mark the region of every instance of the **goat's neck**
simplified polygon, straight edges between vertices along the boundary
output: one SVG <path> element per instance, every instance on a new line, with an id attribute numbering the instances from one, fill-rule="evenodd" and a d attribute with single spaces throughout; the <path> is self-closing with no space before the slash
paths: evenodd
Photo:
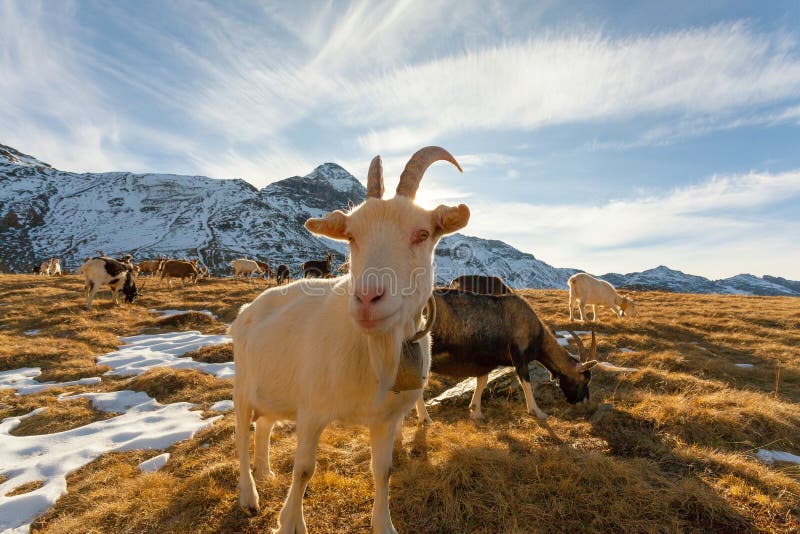
<path id="1" fill-rule="evenodd" d="M 541 354 L 539 360 L 554 376 L 563 376 L 571 373 L 575 369 L 576 362 L 558 342 L 555 336 L 543 325 L 541 337 Z"/>

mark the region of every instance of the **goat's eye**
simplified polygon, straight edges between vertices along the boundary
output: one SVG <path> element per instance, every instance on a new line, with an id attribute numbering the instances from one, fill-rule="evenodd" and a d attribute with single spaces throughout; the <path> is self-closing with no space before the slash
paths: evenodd
<path id="1" fill-rule="evenodd" d="M 350 244 L 354 244 L 355 242 L 355 238 L 351 235 L 347 234 L 349 235 L 346 235 L 346 238 Z"/>
<path id="2" fill-rule="evenodd" d="M 426 230 L 418 230 L 413 234 L 412 238 L 412 242 L 415 244 L 421 243 L 429 238 L 429 232 Z"/>

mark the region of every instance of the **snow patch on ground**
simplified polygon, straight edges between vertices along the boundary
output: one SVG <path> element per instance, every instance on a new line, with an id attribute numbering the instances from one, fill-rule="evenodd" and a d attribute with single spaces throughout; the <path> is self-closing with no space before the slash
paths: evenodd
<path id="1" fill-rule="evenodd" d="M 142 335 L 120 338 L 124 344 L 120 349 L 97 358 L 97 364 L 110 366 L 112 369 L 104 374 L 111 375 L 128 376 L 142 374 L 153 368 L 162 367 L 177 369 L 193 369 L 213 375 L 218 378 L 231 378 L 234 373 L 234 362 L 220 363 L 197 362 L 189 358 L 180 358 L 182 354 L 207 346 L 230 343 L 232 339 L 228 336 L 220 335 L 205 335 L 195 331 L 185 331 L 151 335 Z"/>
<path id="2" fill-rule="evenodd" d="M 234 405 L 232 400 L 222 400 L 213 404 L 209 409 L 213 411 L 222 412 L 227 412 L 233 410 Z"/>
<path id="3" fill-rule="evenodd" d="M 41 330 L 42 329 L 32 329 L 24 332 L 25 335 L 30 336 L 34 336 L 38 334 Z"/>
<path id="4" fill-rule="evenodd" d="M 63 387 L 75 385 L 91 385 L 101 383 L 101 377 L 89 377 L 71 381 L 59 382 L 39 382 L 33 379 L 41 374 L 41 370 L 38 366 L 33 368 L 22 368 L 0 372 L 0 390 L 5 389 L 15 389 L 19 395 L 26 395 L 36 393 L 54 387 Z"/>
<path id="5" fill-rule="evenodd" d="M 749 369 L 754 368 L 754 364 L 748 363 L 737 363 L 733 365 L 736 366 L 734 367 Z"/>
<path id="6" fill-rule="evenodd" d="M 113 413 L 120 412 L 124 412 L 135 406 L 145 404 L 151 400 L 147 393 L 128 390 L 103 393 L 86 393 L 71 395 L 62 394 L 57 399 L 61 401 L 83 398 L 88 398 L 96 409 L 101 411 Z"/>
<path id="7" fill-rule="evenodd" d="M 624 347 L 623 348 L 619 348 L 618 351 L 624 353 L 633 353 L 637 351 L 635 350 L 630 348 Z"/>
<path id="8" fill-rule="evenodd" d="M 151 473 L 157 471 L 163 467 L 170 458 L 170 453 L 163 453 L 140 463 L 138 467 L 142 473 Z"/>
<path id="9" fill-rule="evenodd" d="M 204 314 L 214 319 L 219 318 L 209 310 L 176 310 L 172 309 L 162 310 L 150 309 L 147 311 L 151 313 L 160 314 L 160 318 L 170 317 L 175 315 L 179 315 L 186 314 L 191 312 Z"/>
<path id="10" fill-rule="evenodd" d="M 40 412 L 41 408 L 21 417 L 6 418 L 0 424 L 0 448 L 3 452 L 2 474 L 9 478 L 0 485 L 0 531 L 27 532 L 32 521 L 47 510 L 67 491 L 66 476 L 102 455 L 110 452 L 140 449 L 163 449 L 177 442 L 191 438 L 195 433 L 208 427 L 221 416 L 203 419 L 199 411 L 191 411 L 191 403 L 177 403 L 162 405 L 145 394 L 141 396 L 133 392 L 83 394 L 99 406 L 115 410 L 127 405 L 133 398 L 145 400 L 121 415 L 63 432 L 37 436 L 13 436 L 9 434 L 25 418 Z M 43 487 L 27 493 L 5 498 L 6 493 L 23 484 L 38 480 L 44 483 Z"/>
<path id="11" fill-rule="evenodd" d="M 561 331 L 555 331 L 554 333 L 557 339 L 557 341 L 560 345 L 565 347 L 574 341 L 569 331 L 563 330 Z M 591 335 L 591 331 L 574 331 L 576 335 L 580 336 L 587 335 Z"/>
<path id="12" fill-rule="evenodd" d="M 800 456 L 798 456 L 788 452 L 764 449 L 759 449 L 756 456 L 760 460 L 771 465 L 776 462 L 783 462 L 800 464 Z"/>

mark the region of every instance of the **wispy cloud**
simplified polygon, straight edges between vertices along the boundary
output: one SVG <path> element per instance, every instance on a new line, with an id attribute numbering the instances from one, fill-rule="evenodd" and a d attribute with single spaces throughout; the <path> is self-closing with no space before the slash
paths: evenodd
<path id="1" fill-rule="evenodd" d="M 401 125 L 428 133 L 434 127 L 440 135 L 462 129 L 530 129 L 552 124 L 610 119 L 668 112 L 703 115 L 800 96 L 800 62 L 795 41 L 788 37 L 760 35 L 741 23 L 623 39 L 607 38 L 599 34 L 543 38 L 459 54 L 420 64 L 408 65 L 354 84 L 350 90 L 343 92 L 338 111 L 340 120 L 363 125 L 386 124 L 386 138 Z M 374 130 L 371 135 L 380 139 L 384 132 Z"/>

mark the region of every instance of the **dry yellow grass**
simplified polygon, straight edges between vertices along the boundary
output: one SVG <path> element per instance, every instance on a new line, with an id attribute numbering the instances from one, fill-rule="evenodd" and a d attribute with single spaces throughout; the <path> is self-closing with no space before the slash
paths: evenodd
<path id="1" fill-rule="evenodd" d="M 783 532 L 800 529 L 800 467 L 783 465 L 765 466 L 752 457 L 759 446 L 800 453 L 800 299 L 693 295 L 647 292 L 638 295 L 640 319 L 620 321 L 601 311 L 599 357 L 640 370 L 628 375 L 593 374 L 591 404 L 570 407 L 559 393 L 545 386 L 536 394 L 540 406 L 552 416 L 543 426 L 525 414 L 523 401 L 514 394 L 484 400 L 485 424 L 470 422 L 466 406 L 432 408 L 433 425 L 417 428 L 413 415 L 405 422 L 403 451 L 397 451 L 391 485 L 391 506 L 395 524 L 401 532 L 666 531 L 752 531 Z M 69 493 L 33 525 L 34 532 L 262 532 L 273 526 L 290 480 L 295 440 L 291 423 L 276 429 L 272 438 L 275 479 L 259 486 L 263 510 L 255 519 L 238 511 L 232 416 L 228 415 L 193 439 L 172 446 L 170 461 L 158 473 L 142 474 L 135 466 L 158 452 L 140 451 L 106 455 L 69 476 Z M 94 311 L 85 311 L 78 277 L 48 278 L 0 275 L 0 370 L 37 365 L 44 371 L 40 380 L 71 380 L 103 373 L 93 358 L 117 347 L 118 336 L 191 328 L 220 334 L 241 305 L 262 290 L 228 280 L 206 280 L 182 290 L 152 289 L 134 306 L 111 307 L 107 296 L 101 296 Z M 372 494 L 368 443 L 363 429 L 333 425 L 322 435 L 317 470 L 306 494 L 305 511 L 312 532 L 363 532 L 368 529 Z M 146 391 L 161 402 L 192 401 L 204 409 L 214 401 L 230 397 L 230 382 L 192 371 L 160 370 L 133 379 L 105 378 L 100 386 L 69 387 L 69 391 L 133 389 Z M 0 417 L 24 414 L 41 405 L 54 408 L 28 420 L 27 433 L 44 433 L 70 428 L 100 416 L 82 402 L 59 403 L 55 398 L 60 389 L 23 397 L 0 392 Z M 546 324 L 557 330 L 579 326 L 568 322 L 565 291 L 524 291 Z M 187 325 L 162 325 L 147 309 L 210 309 L 220 321 L 200 319 Z M 192 356 L 205 361 L 227 361 L 231 356 L 229 345 L 198 350 Z M 453 383 L 433 377 L 429 396 Z M 776 368 L 781 370 L 780 393 L 775 393 Z M 737 368 L 736 363 L 754 363 L 753 369 Z M 624 346 L 636 352 L 618 352 Z"/>

